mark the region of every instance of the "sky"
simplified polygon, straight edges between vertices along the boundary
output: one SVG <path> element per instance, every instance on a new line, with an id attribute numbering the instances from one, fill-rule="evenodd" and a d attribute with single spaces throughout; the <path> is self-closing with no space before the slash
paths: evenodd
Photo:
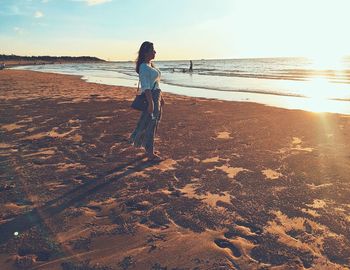
<path id="1" fill-rule="evenodd" d="M 350 54 L 350 37 L 348 28 L 350 24 L 350 0 L 180 0 L 0 0 L 0 54 L 35 55 L 45 55 L 94 56 L 107 60 L 134 60 L 141 43 L 146 40 L 153 42 L 157 53 L 156 60 L 215 59 L 269 57 L 284 57 L 303 56 L 322 59 L 333 59 Z"/>

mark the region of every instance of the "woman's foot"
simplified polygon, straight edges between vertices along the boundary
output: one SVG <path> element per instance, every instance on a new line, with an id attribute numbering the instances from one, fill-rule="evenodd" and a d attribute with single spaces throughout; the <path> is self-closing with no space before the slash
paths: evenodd
<path id="1" fill-rule="evenodd" d="M 155 153 L 149 153 L 151 154 L 147 154 L 148 160 L 148 161 L 157 162 L 164 160 L 164 159 Z"/>

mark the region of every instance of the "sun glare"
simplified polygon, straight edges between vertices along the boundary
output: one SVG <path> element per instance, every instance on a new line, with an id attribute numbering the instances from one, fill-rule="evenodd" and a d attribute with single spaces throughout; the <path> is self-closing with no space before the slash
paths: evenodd
<path id="1" fill-rule="evenodd" d="M 308 89 L 304 89 L 306 90 L 305 92 L 308 97 L 314 99 L 321 100 L 331 98 L 332 94 L 332 86 L 326 78 L 323 78 L 317 77 L 310 80 L 307 86 Z"/>
<path id="2" fill-rule="evenodd" d="M 343 73 L 346 68 L 346 64 L 344 60 L 344 56 L 336 53 L 329 54 L 325 54 L 321 56 L 315 56 L 311 58 L 311 73 L 312 75 L 304 86 L 304 93 L 307 98 L 306 105 L 307 109 L 316 112 L 330 112 L 337 111 L 337 102 L 333 99 L 342 99 L 347 98 L 345 88 L 344 90 L 342 85 L 333 83 L 343 77 Z"/>
<path id="3" fill-rule="evenodd" d="M 311 62 L 312 62 L 311 66 L 313 69 L 320 70 L 340 70 L 344 68 L 344 62 L 343 60 L 344 56 L 342 55 L 336 55 L 332 54 L 334 55 L 324 55 L 311 57 Z"/>
<path id="4" fill-rule="evenodd" d="M 305 109 L 315 112 L 335 112 L 340 109 L 340 107 L 346 106 L 346 102 L 337 101 L 334 99 L 342 99 L 346 98 L 346 94 L 347 92 L 343 90 L 342 86 L 330 82 L 328 78 L 322 77 L 315 77 L 310 80 L 304 85 L 304 92 L 306 97 L 305 100 L 306 100 L 305 104 Z"/>
<path id="5" fill-rule="evenodd" d="M 328 101 L 330 100 L 319 98 L 311 98 L 306 101 L 307 106 L 308 110 L 312 111 L 313 112 L 320 113 L 327 112 L 331 112 L 335 109 L 333 105 Z"/>

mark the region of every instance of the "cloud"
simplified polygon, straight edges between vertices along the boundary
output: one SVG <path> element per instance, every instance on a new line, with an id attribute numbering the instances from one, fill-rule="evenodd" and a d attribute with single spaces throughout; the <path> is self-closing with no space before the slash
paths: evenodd
<path id="1" fill-rule="evenodd" d="M 44 14 L 40 11 L 36 11 L 34 15 L 35 18 L 40 18 L 44 16 Z"/>
<path id="2" fill-rule="evenodd" d="M 23 14 L 17 5 L 12 5 L 8 6 L 5 6 L 1 8 L 0 12 L 1 14 L 13 16 L 14 15 L 23 15 Z"/>
<path id="3" fill-rule="evenodd" d="M 102 4 L 113 1 L 111 0 L 73 0 L 76 1 L 83 2 L 87 3 L 88 6 L 92 6 Z"/>
<path id="4" fill-rule="evenodd" d="M 48 0 L 43 0 L 40 2 L 44 3 L 48 3 L 50 1 Z"/>
<path id="5" fill-rule="evenodd" d="M 14 32 L 20 35 L 22 35 L 24 32 L 22 28 L 15 26 L 17 27 L 13 27 Z"/>

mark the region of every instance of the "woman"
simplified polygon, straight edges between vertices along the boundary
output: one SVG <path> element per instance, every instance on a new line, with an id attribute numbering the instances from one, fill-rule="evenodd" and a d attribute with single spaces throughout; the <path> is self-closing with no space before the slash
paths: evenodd
<path id="1" fill-rule="evenodd" d="M 155 153 L 154 146 L 154 140 L 161 116 L 162 106 L 165 104 L 159 87 L 160 75 L 160 71 L 155 67 L 151 61 L 155 58 L 156 53 L 153 46 L 153 43 L 146 41 L 141 44 L 136 62 L 136 71 L 139 75 L 139 79 L 141 87 L 141 91 L 145 93 L 148 103 L 148 109 L 142 113 L 136 127 L 131 136 L 131 140 L 134 145 L 138 147 L 142 146 L 145 148 L 147 156 L 150 161 L 158 161 L 162 160 L 160 156 Z"/>

